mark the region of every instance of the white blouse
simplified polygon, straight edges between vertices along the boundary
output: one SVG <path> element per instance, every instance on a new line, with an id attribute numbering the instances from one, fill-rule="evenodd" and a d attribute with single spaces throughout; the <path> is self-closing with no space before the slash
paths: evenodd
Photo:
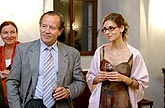
<path id="1" fill-rule="evenodd" d="M 6 64 L 6 68 L 7 67 L 11 64 L 11 59 L 7 59 L 5 60 Z"/>

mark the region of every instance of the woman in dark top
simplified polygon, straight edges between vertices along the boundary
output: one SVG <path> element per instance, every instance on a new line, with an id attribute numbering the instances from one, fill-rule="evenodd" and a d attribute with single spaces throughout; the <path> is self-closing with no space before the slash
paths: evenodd
<path id="1" fill-rule="evenodd" d="M 130 108 L 131 106 L 131 105 L 128 93 L 128 86 L 126 84 L 114 81 L 111 81 L 111 82 L 108 80 L 102 82 L 101 95 L 100 104 L 100 108 L 111 108 L 111 106 L 113 106 L 112 108 Z M 130 77 L 131 70 L 131 66 L 130 65 L 133 55 L 132 54 L 127 62 L 123 62 L 119 64 L 114 66 L 113 64 L 112 66 L 112 63 L 104 58 L 104 46 L 102 50 L 103 51 L 102 54 L 103 54 L 101 60 L 100 67 L 101 71 L 108 71 L 106 72 L 118 71 L 119 73 L 128 77 Z"/>

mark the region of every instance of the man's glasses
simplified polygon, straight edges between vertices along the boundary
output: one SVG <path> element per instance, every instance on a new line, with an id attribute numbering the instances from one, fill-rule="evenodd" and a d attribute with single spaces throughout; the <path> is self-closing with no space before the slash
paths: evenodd
<path id="1" fill-rule="evenodd" d="M 114 27 L 112 26 L 107 27 L 109 28 L 104 27 L 104 28 L 100 30 L 104 33 L 108 30 L 110 32 L 111 32 L 117 28 L 119 26 Z"/>

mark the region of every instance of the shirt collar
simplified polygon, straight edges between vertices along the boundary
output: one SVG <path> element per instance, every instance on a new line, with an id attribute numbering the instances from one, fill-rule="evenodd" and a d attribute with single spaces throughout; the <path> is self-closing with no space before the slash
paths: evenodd
<path id="1" fill-rule="evenodd" d="M 41 52 L 43 52 L 48 46 L 43 43 L 41 39 L 40 40 L 41 48 Z M 54 51 L 58 51 L 57 42 L 57 40 L 52 46 L 54 50 Z"/>

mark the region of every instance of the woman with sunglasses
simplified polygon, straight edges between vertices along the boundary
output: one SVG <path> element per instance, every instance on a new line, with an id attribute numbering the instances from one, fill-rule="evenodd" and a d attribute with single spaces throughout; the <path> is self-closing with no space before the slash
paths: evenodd
<path id="1" fill-rule="evenodd" d="M 136 49 L 130 45 L 126 42 L 129 25 L 128 24 L 122 15 L 118 13 L 110 13 L 110 14 L 106 16 L 103 20 L 102 24 L 103 26 L 101 31 L 104 33 L 109 42 L 108 44 L 105 44 L 97 48 L 97 49 L 94 55 L 91 63 L 90 68 L 86 76 L 88 86 L 91 92 L 91 95 L 89 101 L 89 108 L 138 108 L 137 103 L 143 98 L 144 94 L 144 89 L 148 87 L 149 76 L 148 73 L 145 63 L 141 54 L 139 50 Z"/>

